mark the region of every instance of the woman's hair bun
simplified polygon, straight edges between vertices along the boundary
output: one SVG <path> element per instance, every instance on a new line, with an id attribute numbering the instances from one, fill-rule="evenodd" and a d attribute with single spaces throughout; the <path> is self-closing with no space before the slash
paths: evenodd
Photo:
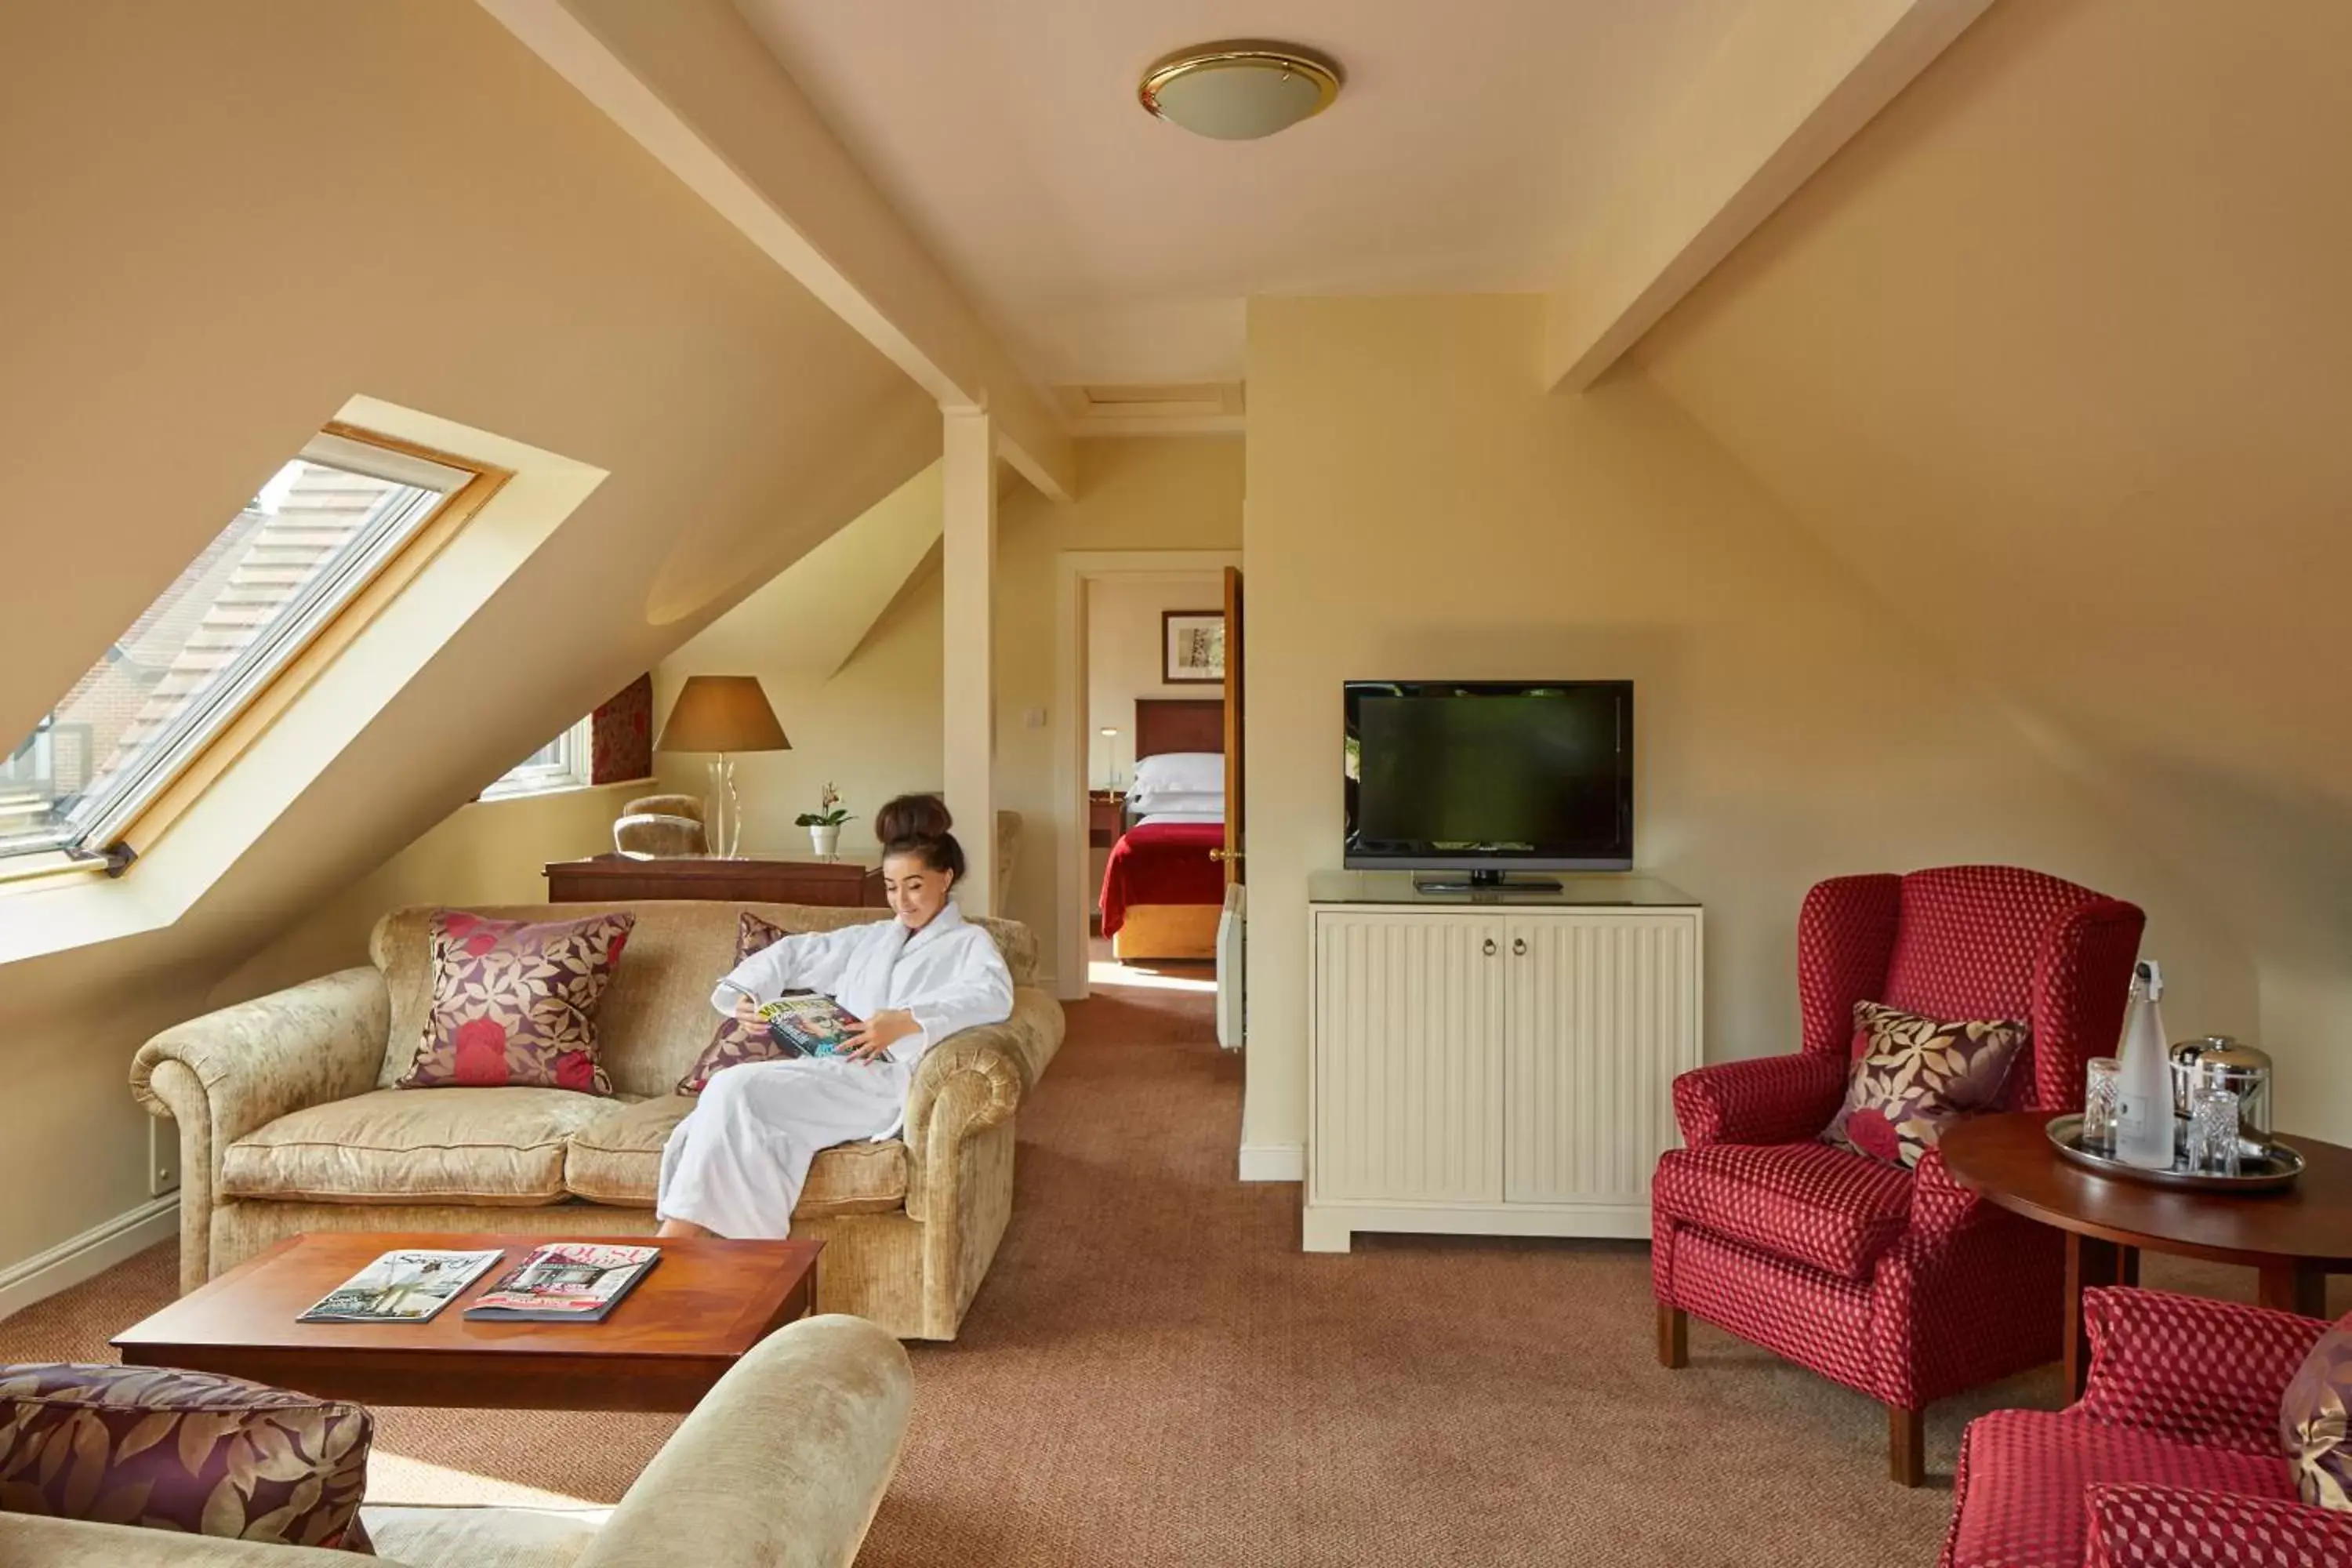
<path id="1" fill-rule="evenodd" d="M 884 845 L 938 839 L 948 836 L 952 826 L 952 817 L 943 801 L 937 795 L 905 795 L 888 801 L 878 810 L 875 822 L 875 837 Z"/>

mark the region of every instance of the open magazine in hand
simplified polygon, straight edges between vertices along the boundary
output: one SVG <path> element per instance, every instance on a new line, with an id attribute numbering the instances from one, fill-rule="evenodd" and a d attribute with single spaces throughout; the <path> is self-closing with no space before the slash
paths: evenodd
<path id="1" fill-rule="evenodd" d="M 772 1037 L 791 1053 L 821 1057 L 844 1055 L 847 1042 L 860 1032 L 863 1023 L 832 999 L 813 992 L 792 992 L 758 1006 L 757 1016 L 765 1022 Z"/>

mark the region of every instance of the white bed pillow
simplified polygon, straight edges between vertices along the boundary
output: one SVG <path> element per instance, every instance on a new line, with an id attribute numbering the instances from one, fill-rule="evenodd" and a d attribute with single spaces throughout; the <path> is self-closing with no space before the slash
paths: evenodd
<path id="1" fill-rule="evenodd" d="M 1221 752 L 1165 752 L 1139 758 L 1135 764 L 1131 795 L 1157 790 L 1223 794 L 1224 786 L 1225 759 Z"/>
<path id="2" fill-rule="evenodd" d="M 1213 813 L 1174 812 L 1162 812 L 1147 815 L 1137 821 L 1136 827 L 1166 825 L 1223 825 L 1223 816 L 1221 811 Z"/>
<path id="3" fill-rule="evenodd" d="M 1167 813 L 1223 816 L 1224 808 L 1224 796 L 1222 789 L 1212 791 L 1157 788 L 1129 789 L 1126 798 L 1127 810 L 1135 815 Z"/>

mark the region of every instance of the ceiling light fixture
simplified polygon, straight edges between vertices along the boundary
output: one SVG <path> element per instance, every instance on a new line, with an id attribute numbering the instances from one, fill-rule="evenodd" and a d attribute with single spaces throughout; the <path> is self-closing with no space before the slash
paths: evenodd
<path id="1" fill-rule="evenodd" d="M 1139 100 L 1151 114 L 1198 134 L 1222 140 L 1244 140 L 1266 137 L 1322 111 L 1335 100 L 1342 84 L 1339 66 L 1327 57 L 1287 44 L 1237 40 L 1193 47 L 1163 58 L 1150 68 L 1139 87 Z"/>

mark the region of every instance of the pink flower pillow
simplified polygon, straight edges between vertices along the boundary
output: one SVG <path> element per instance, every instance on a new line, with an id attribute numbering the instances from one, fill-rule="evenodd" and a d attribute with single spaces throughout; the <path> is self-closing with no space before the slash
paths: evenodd
<path id="1" fill-rule="evenodd" d="M 677 1094 L 698 1095 L 711 1076 L 721 1069 L 742 1063 L 778 1059 L 797 1054 L 793 1048 L 779 1042 L 767 1026 L 732 1017 L 722 1019 L 704 1050 L 674 1088 Z M 787 931 L 746 910 L 740 914 L 736 959 L 737 964 L 790 934 Z"/>
<path id="2" fill-rule="evenodd" d="M 635 917 L 620 911 L 543 924 L 492 920 L 463 911 L 442 910 L 431 921 L 432 996 L 422 1038 L 399 1088 L 520 1086 L 553 1087 L 609 1097 L 613 1088 L 596 1056 L 595 1017 L 599 1003 L 624 951 Z"/>
<path id="3" fill-rule="evenodd" d="M 2011 1066 L 2029 1036 L 2029 1026 L 2017 1021 L 1939 1022 L 1866 1000 L 1856 1004 L 1854 1013 L 1858 1046 L 1843 1104 L 1820 1140 L 1887 1163 L 1913 1169 L 1950 1124 L 1997 1105 Z"/>

